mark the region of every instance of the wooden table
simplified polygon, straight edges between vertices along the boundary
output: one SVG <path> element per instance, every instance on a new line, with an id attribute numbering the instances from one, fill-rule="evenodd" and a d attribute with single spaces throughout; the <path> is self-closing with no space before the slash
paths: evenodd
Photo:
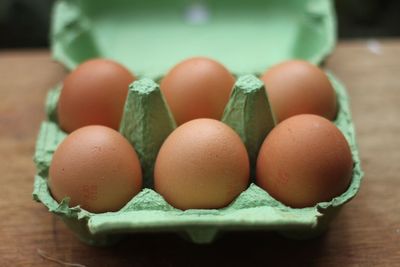
<path id="1" fill-rule="evenodd" d="M 64 261 L 80 263 L 89 266 L 201 266 L 215 265 L 226 266 L 262 265 L 329 266 L 400 266 L 400 40 L 379 41 L 351 41 L 341 42 L 334 53 L 327 62 L 327 66 L 345 83 L 352 99 L 352 108 L 365 176 L 359 195 L 345 206 L 326 234 L 316 239 L 307 241 L 294 241 L 285 239 L 273 233 L 256 232 L 227 234 L 211 245 L 200 246 L 189 243 L 172 234 L 155 235 L 147 234 L 133 235 L 115 247 L 107 248 L 88 247 L 77 240 L 59 219 L 50 214 L 42 205 L 33 201 L 31 196 L 33 177 L 35 170 L 32 157 L 39 124 L 44 117 L 44 103 L 46 91 L 65 76 L 63 68 L 52 62 L 48 51 L 0 51 L 0 182 L 0 266 L 60 266 L 39 256 L 38 249 L 53 257 Z"/>

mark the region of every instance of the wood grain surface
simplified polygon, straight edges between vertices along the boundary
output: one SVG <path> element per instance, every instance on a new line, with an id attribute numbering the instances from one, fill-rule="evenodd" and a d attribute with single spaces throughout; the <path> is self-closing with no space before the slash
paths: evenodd
<path id="1" fill-rule="evenodd" d="M 106 248 L 89 247 L 79 242 L 59 219 L 49 213 L 44 206 L 33 201 L 31 195 L 35 169 L 32 160 L 36 138 L 40 122 L 44 117 L 44 101 L 47 90 L 63 78 L 65 73 L 61 66 L 52 62 L 48 51 L 0 51 L 0 245 L 0 266 L 61 266 L 38 255 L 38 249 L 59 260 L 92 266 L 277 266 L 400 266 L 400 40 L 384 40 L 372 41 L 360 40 L 339 43 L 336 50 L 325 65 L 345 83 L 351 97 L 351 103 L 365 176 L 361 189 L 357 197 L 345 206 L 326 234 L 315 239 L 306 241 L 292 241 L 269 232 L 245 232 L 225 234 L 211 245 L 193 245 L 172 234 L 144 234 L 132 235 L 117 246 Z"/>

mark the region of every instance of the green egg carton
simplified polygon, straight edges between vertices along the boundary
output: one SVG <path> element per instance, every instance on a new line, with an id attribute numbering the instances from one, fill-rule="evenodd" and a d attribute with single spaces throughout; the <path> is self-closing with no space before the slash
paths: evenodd
<path id="1" fill-rule="evenodd" d="M 292 58 L 301 58 L 319 65 L 332 50 L 335 42 L 335 19 L 331 0 L 296 0 L 280 1 L 276 0 L 224 1 L 164 1 L 160 0 L 144 1 L 130 1 L 58 0 L 54 7 L 52 30 L 52 48 L 54 57 L 71 70 L 86 59 L 97 57 L 113 58 L 125 65 L 141 78 L 130 86 L 120 130 L 136 149 L 143 169 L 144 189 L 117 212 L 94 214 L 78 207 L 69 207 L 68 197 L 59 203 L 52 198 L 47 183 L 49 168 L 54 151 L 67 134 L 58 127 L 56 110 L 61 84 L 49 92 L 46 104 L 47 118 L 41 125 L 34 158 L 37 169 L 34 184 L 33 197 L 62 219 L 84 242 L 94 245 L 110 245 L 124 237 L 127 233 L 148 232 L 175 232 L 196 243 L 210 243 L 220 233 L 238 230 L 252 230 L 275 231 L 292 238 L 309 238 L 321 233 L 344 204 L 353 198 L 359 189 L 362 175 L 349 103 L 345 88 L 332 74 L 328 73 L 337 95 L 339 108 L 335 123 L 345 136 L 350 145 L 354 163 L 352 182 L 346 192 L 328 202 L 319 203 L 313 207 L 294 209 L 286 206 L 275 199 L 254 183 L 254 167 L 258 151 L 265 137 L 274 126 L 274 120 L 263 84 L 256 76 L 273 64 Z M 205 210 L 195 209 L 183 211 L 170 206 L 154 189 L 152 173 L 155 159 L 161 144 L 176 126 L 157 82 L 172 66 L 181 60 L 198 55 L 210 57 L 220 61 L 238 77 L 222 119 L 240 135 L 248 151 L 251 164 L 251 185 L 226 208 Z"/>

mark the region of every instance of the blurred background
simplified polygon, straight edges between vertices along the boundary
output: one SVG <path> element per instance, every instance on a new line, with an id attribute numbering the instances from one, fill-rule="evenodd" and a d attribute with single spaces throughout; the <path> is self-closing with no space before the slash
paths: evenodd
<path id="1" fill-rule="evenodd" d="M 49 46 L 48 37 L 51 8 L 54 0 L 0 0 L 0 49 L 8 48 L 45 47 Z M 400 36 L 400 0 L 336 0 L 335 3 L 338 15 L 338 22 L 339 38 L 363 38 L 386 37 Z"/>

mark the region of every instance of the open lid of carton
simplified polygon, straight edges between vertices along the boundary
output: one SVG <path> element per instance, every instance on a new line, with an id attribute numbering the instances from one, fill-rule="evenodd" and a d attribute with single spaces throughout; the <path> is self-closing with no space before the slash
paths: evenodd
<path id="1" fill-rule="evenodd" d="M 51 41 L 54 58 L 71 70 L 78 64 L 90 58 L 101 57 L 113 59 L 123 64 L 133 71 L 136 75 L 157 78 L 163 75 L 174 65 L 184 59 L 194 56 L 206 56 L 217 60 L 224 64 L 231 72 L 239 75 L 247 73 L 261 73 L 270 66 L 284 60 L 294 58 L 304 59 L 319 65 L 335 46 L 336 28 L 332 0 L 219 0 L 176 0 L 172 1 L 158 0 L 113 0 L 58 0 L 55 5 L 52 27 Z"/>

